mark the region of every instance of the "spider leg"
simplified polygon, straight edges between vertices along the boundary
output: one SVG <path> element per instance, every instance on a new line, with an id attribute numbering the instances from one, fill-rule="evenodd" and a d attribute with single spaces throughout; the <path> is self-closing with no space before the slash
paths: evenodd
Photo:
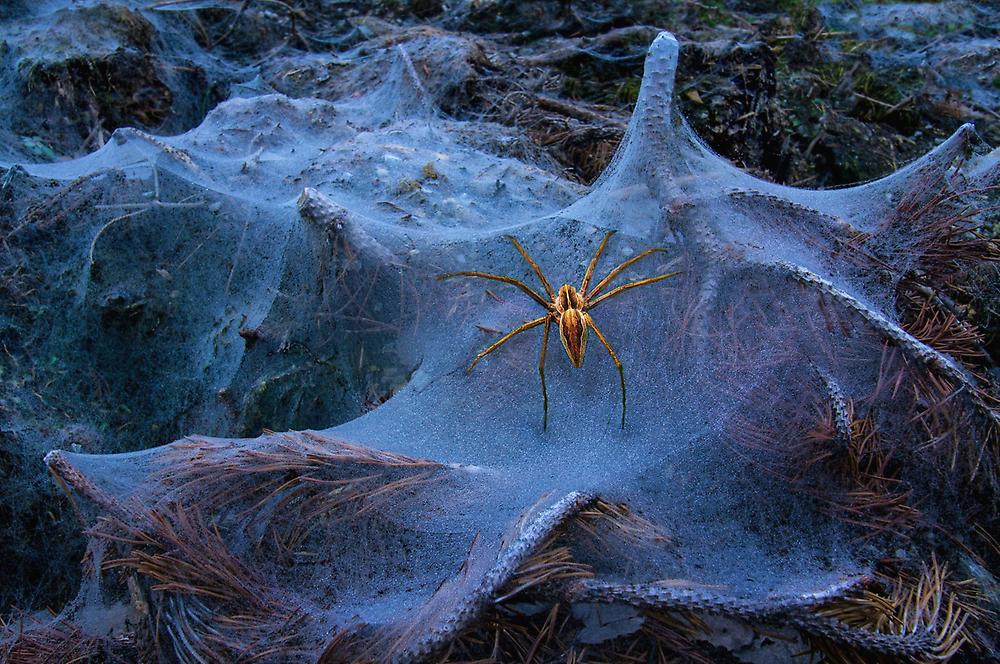
<path id="1" fill-rule="evenodd" d="M 521 281 L 512 277 L 495 275 L 487 273 L 474 271 L 462 271 L 446 273 L 437 276 L 437 280 L 443 280 L 459 276 L 465 276 L 482 278 L 515 285 L 546 309 L 550 309 L 550 303 L 535 291 Z"/>
<path id="2" fill-rule="evenodd" d="M 579 291 L 581 296 L 585 296 L 598 261 L 609 239 L 614 235 L 616 231 L 612 230 L 605 235 L 588 266 Z"/>
<path id="3" fill-rule="evenodd" d="M 623 367 L 619 359 L 609 343 L 593 321 L 592 317 L 588 317 L 588 323 L 595 333 L 598 338 L 608 351 L 619 373 L 622 399 L 622 408 L 621 427 L 623 431 L 625 426 L 626 404 L 626 391 Z"/>
<path id="4" fill-rule="evenodd" d="M 655 253 L 665 252 L 666 250 L 662 248 L 651 248 L 625 261 L 610 271 L 606 277 L 599 282 L 589 294 L 585 294 L 581 293 L 585 298 L 596 295 L 604 288 L 619 274 L 630 266 L 642 259 Z"/>
<path id="5" fill-rule="evenodd" d="M 625 284 L 615 288 L 585 305 L 585 309 L 589 310 L 595 307 L 601 302 L 630 289 L 644 285 L 653 283 L 683 273 L 681 272 L 673 272 L 656 276 Z"/>
<path id="6" fill-rule="evenodd" d="M 515 247 L 532 268 L 540 280 L 549 297 L 555 300 L 555 292 L 538 265 L 512 235 L 507 235 L 506 237 Z"/>
<path id="7" fill-rule="evenodd" d="M 546 315 L 534 320 L 525 323 L 506 334 L 499 340 L 477 355 L 472 363 L 465 372 L 470 373 L 477 363 L 483 358 L 495 351 L 507 341 L 515 335 L 535 327 L 550 319 L 549 313 Z"/>
<path id="8" fill-rule="evenodd" d="M 548 401 L 544 369 L 549 335 L 552 322 L 552 316 L 546 317 L 538 368 L 541 380 L 543 399 L 543 431 L 547 430 L 547 417 Z"/>

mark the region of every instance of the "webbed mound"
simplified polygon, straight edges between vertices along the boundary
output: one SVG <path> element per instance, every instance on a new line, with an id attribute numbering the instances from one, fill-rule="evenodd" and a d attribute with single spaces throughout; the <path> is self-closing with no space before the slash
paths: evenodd
<path id="1" fill-rule="evenodd" d="M 390 366 L 401 389 L 378 409 L 334 427 L 235 440 L 192 436 L 163 447 L 121 456 L 50 453 L 48 466 L 97 512 L 88 562 L 94 573 L 62 621 L 100 641 L 111 627 L 126 647 L 184 661 L 417 661 L 479 657 L 503 637 L 521 645 L 517 630 L 536 625 L 520 655 L 587 650 L 601 657 L 641 647 L 705 658 L 716 635 L 706 615 L 796 631 L 814 647 L 928 659 L 989 643 L 976 592 L 947 572 L 947 565 L 987 571 L 945 538 L 956 537 L 971 553 L 984 545 L 963 533 L 997 518 L 982 509 L 984 495 L 995 497 L 1000 433 L 993 395 L 950 320 L 935 312 L 934 287 L 970 261 L 995 257 L 995 247 L 975 236 L 971 209 L 986 189 L 993 154 L 962 170 L 970 133 L 966 127 L 930 155 L 882 180 L 834 192 L 793 189 L 757 180 L 710 153 L 671 108 L 679 44 L 664 32 L 651 45 L 636 110 L 611 166 L 588 191 L 482 147 L 471 126 L 439 119 L 404 48 L 381 87 L 348 102 L 293 101 L 276 95 L 227 102 L 186 135 L 164 141 L 126 130 L 96 154 L 57 169 L 81 175 L 99 204 L 87 239 L 61 248 L 80 302 L 97 302 L 124 322 L 191 301 L 158 338 L 148 379 L 154 386 L 193 362 L 204 369 L 179 408 L 207 409 L 230 421 L 248 417 L 261 354 L 303 349 L 287 369 L 316 372 L 311 399 L 356 399 L 356 357 Z M 436 280 L 442 272 L 476 270 L 535 283 L 535 275 L 503 235 L 512 233 L 554 284 L 578 284 L 605 231 L 614 230 L 596 276 L 652 247 L 665 248 L 622 272 L 615 284 L 674 270 L 682 275 L 611 298 L 592 315 L 624 366 L 629 412 L 621 429 L 618 376 L 609 354 L 592 339 L 583 368 L 572 368 L 553 337 L 547 350 L 548 428 L 543 430 L 538 364 L 542 329 L 518 335 L 466 374 L 470 360 L 503 333 L 543 313 L 538 304 L 510 285 Z M 157 195 L 141 225 L 97 214 L 127 204 L 109 193 L 134 178 L 138 158 Z M 95 353 L 147 352 L 140 334 L 128 327 L 122 344 Z M 170 274 L 170 293 L 134 295 L 155 280 L 154 269 Z M 21 638 L 13 648 L 60 638 L 52 627 Z M 86 338 L 100 322 L 69 318 L 64 324 Z M 36 165 L 33 178 L 55 173 Z"/>

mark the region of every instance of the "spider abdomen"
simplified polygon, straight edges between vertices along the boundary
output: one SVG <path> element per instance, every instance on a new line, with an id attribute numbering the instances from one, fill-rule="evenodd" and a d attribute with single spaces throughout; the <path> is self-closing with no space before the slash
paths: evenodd
<path id="1" fill-rule="evenodd" d="M 560 337 L 564 348 L 574 368 L 582 368 L 587 341 L 589 322 L 589 315 L 578 308 L 567 308 L 560 316 L 558 322 Z"/>

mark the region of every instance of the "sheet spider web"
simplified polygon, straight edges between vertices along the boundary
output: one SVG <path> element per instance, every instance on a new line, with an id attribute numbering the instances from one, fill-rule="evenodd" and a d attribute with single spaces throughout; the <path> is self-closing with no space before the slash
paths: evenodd
<path id="1" fill-rule="evenodd" d="M 345 357 L 363 346 L 397 368 L 400 389 L 372 411 L 328 429 L 265 433 L 249 440 L 192 435 L 151 450 L 108 456 L 53 451 L 45 461 L 89 514 L 88 574 L 78 599 L 54 622 L 25 631 L 11 647 L 41 649 L 69 641 L 183 662 L 276 661 L 462 661 L 491 656 L 524 661 L 558 652 L 612 660 L 643 649 L 708 661 L 721 624 L 764 626 L 833 656 L 943 658 L 988 644 L 991 630 L 973 573 L 978 531 L 993 527 L 1000 429 L 993 389 L 972 360 L 976 340 L 942 307 L 938 289 L 972 262 L 996 258 L 996 247 L 974 233 L 998 172 L 996 152 L 970 157 L 973 133 L 967 125 L 925 157 L 880 180 L 834 191 L 795 189 L 754 178 L 709 151 L 672 107 L 679 43 L 665 32 L 650 45 L 639 97 L 625 137 L 604 175 L 584 189 L 484 147 L 472 124 L 448 119 L 435 110 L 402 48 L 379 86 L 366 95 L 334 103 L 269 96 L 223 103 L 198 129 L 173 139 L 127 137 L 73 164 L 80 174 L 121 167 L 139 152 L 157 162 L 159 187 L 187 188 L 240 213 L 210 240 L 239 258 L 196 268 L 216 277 L 184 297 L 204 296 L 206 310 L 220 311 L 251 282 L 270 299 L 227 333 L 244 337 L 206 368 L 236 376 L 254 346 L 292 344 L 297 323 Z M 655 246 L 666 249 L 622 273 L 619 283 L 675 270 L 684 274 L 610 300 L 594 315 L 622 361 L 628 389 L 628 421 L 621 429 L 617 371 L 600 347 L 576 370 L 550 339 L 548 429 L 544 430 L 537 363 L 541 328 L 519 335 L 466 375 L 468 362 L 501 334 L 538 315 L 537 305 L 511 285 L 437 279 L 443 271 L 480 270 L 533 282 L 534 276 L 504 235 L 515 235 L 554 284 L 577 283 L 603 235 L 611 229 L 603 270 Z M 252 161 L 233 156 L 253 152 L 235 126 L 260 124 L 270 112 L 284 118 Z M 408 172 L 424 180 L 386 194 L 391 175 Z M 97 242 L 93 261 L 117 261 L 112 247 Z M 210 213 L 185 208 L 182 218 L 209 225 Z M 217 136 L 219 155 L 204 147 Z"/>

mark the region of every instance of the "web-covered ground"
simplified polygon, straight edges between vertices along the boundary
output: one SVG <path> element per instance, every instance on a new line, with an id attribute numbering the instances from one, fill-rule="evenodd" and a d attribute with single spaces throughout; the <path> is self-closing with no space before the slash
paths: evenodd
<path id="1" fill-rule="evenodd" d="M 3 185 L 28 218 L 62 305 L 46 313 L 70 385 L 91 372 L 95 389 L 136 390 L 138 408 L 172 421 L 214 422 L 218 431 L 253 428 L 254 409 L 273 400 L 293 413 L 353 413 L 371 392 L 394 394 L 371 412 L 334 427 L 237 439 L 190 436 L 166 446 L 116 456 L 53 451 L 46 461 L 91 524 L 84 589 L 58 619 L 13 635 L 6 647 L 24 659 L 75 644 L 112 657 L 157 656 L 185 661 L 324 661 L 474 659 L 492 651 L 614 659 L 645 648 L 702 659 L 738 625 L 769 625 L 833 657 L 935 657 L 988 652 L 992 644 L 990 552 L 1000 442 L 992 386 L 976 364 L 979 338 L 949 312 L 937 289 L 971 263 L 995 257 L 995 247 L 974 234 L 998 170 L 996 154 L 975 149 L 967 126 L 931 154 L 883 180 L 831 192 L 793 189 L 755 179 L 711 153 L 672 109 L 679 43 L 662 33 L 649 48 L 641 92 L 624 140 L 609 168 L 589 189 L 555 176 L 494 124 L 452 121 L 439 111 L 433 77 L 413 65 L 457 52 L 437 35 L 417 36 L 347 69 L 341 84 L 355 93 L 330 101 L 258 93 L 219 104 L 196 129 L 169 139 L 123 128 L 95 153 L 72 161 L 10 168 Z M 614 229 L 596 274 L 654 247 L 665 249 L 628 268 L 616 283 L 677 270 L 680 276 L 621 294 L 592 313 L 624 366 L 629 405 L 623 430 L 616 367 L 592 336 L 583 369 L 572 369 L 554 337 L 547 348 L 548 428 L 543 429 L 538 363 L 541 329 L 521 334 L 466 374 L 471 359 L 504 332 L 542 313 L 537 304 L 509 284 L 435 279 L 443 272 L 478 269 L 542 286 L 504 235 L 514 235 L 555 284 L 578 284 L 602 237 Z"/>

